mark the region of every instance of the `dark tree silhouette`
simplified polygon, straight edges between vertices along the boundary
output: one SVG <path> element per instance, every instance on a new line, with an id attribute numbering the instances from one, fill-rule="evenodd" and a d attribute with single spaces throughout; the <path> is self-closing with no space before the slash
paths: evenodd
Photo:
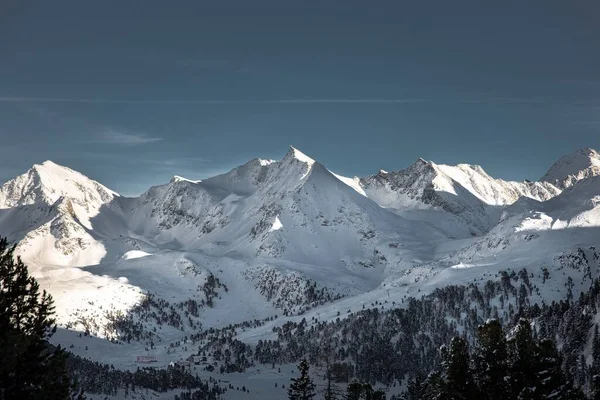
<path id="1" fill-rule="evenodd" d="M 408 383 L 407 391 L 402 398 L 406 400 L 436 400 L 440 399 L 457 400 L 477 399 L 538 400 L 557 399 L 574 400 L 586 398 L 580 389 L 576 388 L 561 368 L 561 357 L 553 341 L 548 339 L 536 340 L 529 321 L 521 318 L 513 331 L 515 335 L 509 341 L 505 338 L 501 324 L 496 320 L 491 320 L 479 327 L 477 341 L 473 354 L 469 354 L 467 342 L 462 338 L 455 337 L 448 348 L 444 346 L 441 350 L 442 363 L 440 371 L 433 371 L 424 382 L 416 379 Z"/>
<path id="2" fill-rule="evenodd" d="M 53 302 L 51 296 L 44 291 L 40 294 L 39 286 L 36 280 L 29 275 L 27 268 L 20 258 L 14 256 L 15 246 L 10 246 L 6 238 L 0 238 L 0 352 L 2 360 L 0 364 L 0 399 L 68 399 L 71 385 L 65 366 L 66 354 L 63 349 L 49 345 L 48 340 L 56 331 Z"/>
<path id="3" fill-rule="evenodd" d="M 298 366 L 300 373 L 300 378 L 292 378 L 290 386 L 288 390 L 288 398 L 291 400 L 309 400 L 315 397 L 315 386 L 311 380 L 309 374 L 309 365 L 306 360 L 302 360 Z"/>

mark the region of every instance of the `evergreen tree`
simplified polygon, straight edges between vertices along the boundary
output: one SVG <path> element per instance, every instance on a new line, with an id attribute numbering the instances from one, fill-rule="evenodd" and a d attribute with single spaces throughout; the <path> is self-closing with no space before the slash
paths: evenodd
<path id="1" fill-rule="evenodd" d="M 404 400 L 419 400 L 425 398 L 426 386 L 426 382 L 420 374 L 418 374 L 413 378 L 409 379 L 407 383 L 407 390 L 403 397 Z"/>
<path id="2" fill-rule="evenodd" d="M 594 328 L 594 332 L 592 346 L 592 364 L 596 369 L 600 369 L 600 338 L 599 327 L 595 323 Z M 596 374 L 599 371 L 595 371 Z"/>
<path id="3" fill-rule="evenodd" d="M 459 400 L 477 397 L 474 388 L 471 377 L 470 358 L 468 344 L 464 338 L 456 337 L 451 340 L 450 348 L 442 347 L 442 353 L 443 381 L 440 390 L 440 394 L 444 399 L 453 400 Z"/>
<path id="4" fill-rule="evenodd" d="M 591 376 L 591 380 L 593 395 L 594 399 L 600 400 L 600 338 L 599 329 L 598 325 L 594 325 L 594 332 L 592 346 L 592 355 Z"/>
<path id="5" fill-rule="evenodd" d="M 432 372 L 424 383 L 419 380 L 409 381 L 407 391 L 402 398 L 406 400 L 432 400 L 493 399 L 536 400 L 559 399 L 572 400 L 585 399 L 583 392 L 573 384 L 562 369 L 563 361 L 553 341 L 546 338 L 539 342 L 535 339 L 529 320 L 521 319 L 514 331 L 514 337 L 507 342 L 498 321 L 491 321 L 479 328 L 478 342 L 474 353 L 470 356 L 467 343 L 464 339 L 454 338 L 448 348 L 443 346 L 441 350 L 441 370 Z M 471 374 L 475 379 L 471 380 Z"/>
<path id="6" fill-rule="evenodd" d="M 593 375 L 592 380 L 592 397 L 590 397 L 594 400 L 600 400 L 600 375 Z"/>
<path id="7" fill-rule="evenodd" d="M 323 396 L 324 400 L 334 400 L 340 397 L 337 389 L 333 383 L 333 368 L 335 360 L 335 352 L 334 347 L 330 340 L 328 340 L 321 344 L 321 348 L 319 354 L 319 362 L 325 369 L 323 378 L 325 379 L 326 383 L 326 387 L 323 392 Z"/>
<path id="8" fill-rule="evenodd" d="M 347 388 L 347 394 L 346 399 L 349 400 L 360 400 L 362 392 L 363 392 L 363 386 L 360 382 L 356 381 L 354 381 L 349 384 Z"/>
<path id="9" fill-rule="evenodd" d="M 87 398 L 85 395 L 83 390 L 81 388 L 77 393 L 73 394 L 71 400 L 87 400 Z"/>
<path id="10" fill-rule="evenodd" d="M 14 256 L 15 246 L 10 246 L 6 238 L 0 238 L 0 352 L 2 359 L 0 363 L 0 399 L 68 399 L 70 390 L 70 381 L 66 371 L 66 354 L 63 349 L 51 346 L 47 341 L 56 330 L 52 297 L 44 291 L 40 296 L 38 283 L 34 278 L 29 276 L 27 268 L 20 259 Z"/>
<path id="11" fill-rule="evenodd" d="M 539 356 L 537 345 L 534 341 L 531 327 L 529 321 L 524 319 L 520 319 L 515 329 L 515 337 L 508 342 L 509 354 L 509 366 L 510 374 L 509 389 L 512 394 L 513 398 L 532 398 L 532 393 L 537 380 L 536 371 Z"/>
<path id="12" fill-rule="evenodd" d="M 385 393 L 380 390 L 374 390 L 370 383 L 361 383 L 357 381 L 354 381 L 348 385 L 347 392 L 346 400 L 385 400 L 386 398 Z"/>
<path id="13" fill-rule="evenodd" d="M 302 360 L 298 366 L 300 373 L 300 378 L 291 378 L 291 383 L 288 389 L 288 398 L 291 400 L 307 400 L 311 399 L 315 397 L 315 386 L 311 380 L 309 374 L 309 365 L 306 360 Z"/>
<path id="14" fill-rule="evenodd" d="M 478 342 L 474 354 L 474 376 L 476 383 L 481 389 L 482 399 L 497 400 L 501 400 L 506 399 L 508 370 L 507 343 L 501 324 L 498 320 L 491 320 L 478 328 Z"/>
<path id="15" fill-rule="evenodd" d="M 535 388 L 536 394 L 542 398 L 556 398 L 560 399 L 565 398 L 576 398 L 573 393 L 577 392 L 573 388 L 572 384 L 568 384 L 561 369 L 562 360 L 553 341 L 545 339 L 539 343 L 537 359 L 538 364 L 535 369 L 536 377 L 535 377 L 537 384 Z"/>

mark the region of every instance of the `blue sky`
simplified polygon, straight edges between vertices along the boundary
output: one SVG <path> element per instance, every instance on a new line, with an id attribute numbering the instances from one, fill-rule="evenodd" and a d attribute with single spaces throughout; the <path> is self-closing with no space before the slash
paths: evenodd
<path id="1" fill-rule="evenodd" d="M 477 1 L 251 1 L 187 2 L 143 1 L 4 1 L 0 15 L 0 180 L 5 181 L 47 158 L 75 169 L 126 195 L 138 194 L 151 185 L 167 182 L 173 174 L 199 179 L 222 172 L 255 157 L 280 159 L 292 144 L 336 172 L 351 176 L 404 168 L 420 157 L 443 163 L 467 162 L 481 165 L 492 175 L 508 179 L 537 179 L 558 157 L 582 147 L 600 148 L 600 4 L 592 1 L 508 1 L 492 3 Z"/>

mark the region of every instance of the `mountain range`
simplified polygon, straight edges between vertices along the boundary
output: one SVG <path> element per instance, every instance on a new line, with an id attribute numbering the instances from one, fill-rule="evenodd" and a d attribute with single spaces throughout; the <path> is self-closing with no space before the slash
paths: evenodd
<path id="1" fill-rule="evenodd" d="M 586 148 L 560 158 L 539 181 L 512 182 L 491 177 L 479 165 L 440 165 L 420 158 L 406 169 L 353 178 L 338 175 L 292 146 L 281 160 L 254 159 L 221 175 L 198 181 L 176 176 L 164 185 L 151 187 L 138 198 L 124 197 L 77 172 L 46 160 L 0 187 L 0 233 L 17 243 L 17 251 L 41 284 L 55 297 L 59 325 L 65 329 L 57 335 L 57 343 L 75 346 L 73 351 L 129 369 L 135 354 L 153 354 L 164 366 L 170 359 L 162 348 L 147 350 L 148 338 L 171 344 L 199 327 L 217 328 L 246 321 L 280 318 L 239 334 L 239 340 L 251 344 L 269 337 L 274 326 L 309 317 L 330 320 L 378 301 L 386 300 L 386 308 L 418 293 L 423 294 L 447 285 L 476 281 L 508 269 L 553 267 L 568 253 L 596 246 L 600 225 L 600 152 Z M 160 299 L 158 308 L 182 308 L 191 301 L 200 305 L 201 312 L 187 315 L 179 325 L 160 326 L 142 319 L 135 309 L 150 297 Z M 122 340 L 122 331 L 115 324 L 115 315 L 127 315 L 142 325 L 147 338 L 127 342 L 128 352 L 115 350 L 112 342 Z M 539 302 L 562 299 L 564 281 L 545 286 L 537 295 Z M 572 290 L 585 290 L 585 282 L 577 279 Z M 81 330 L 89 334 L 88 340 L 76 336 Z M 92 337 L 95 345 L 84 351 Z"/>

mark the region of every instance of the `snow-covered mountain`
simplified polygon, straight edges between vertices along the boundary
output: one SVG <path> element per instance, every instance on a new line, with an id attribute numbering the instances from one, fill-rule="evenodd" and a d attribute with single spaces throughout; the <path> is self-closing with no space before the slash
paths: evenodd
<path id="1" fill-rule="evenodd" d="M 30 204 L 37 204 L 41 203 L 49 205 L 54 204 L 59 198 L 63 197 L 71 199 L 75 205 L 82 208 L 88 214 L 95 212 L 104 204 L 108 203 L 118 194 L 81 174 L 66 167 L 60 166 L 50 161 L 46 161 L 41 164 L 36 164 L 25 173 L 5 183 L 0 189 L 0 208 L 5 209 Z"/>
<path id="2" fill-rule="evenodd" d="M 360 180 L 360 184 L 367 196 L 383 206 L 399 212 L 411 211 L 416 216 L 415 210 L 440 210 L 451 214 L 452 218 L 439 214 L 435 217 L 441 224 L 452 226 L 451 222 L 457 219 L 468 227 L 472 235 L 484 233 L 493 227 L 498 221 L 502 208 L 513 203 L 523 196 L 541 201 L 547 200 L 560 193 L 560 189 L 548 182 L 512 182 L 490 177 L 479 165 L 460 164 L 456 166 L 440 165 L 419 158 L 414 164 L 404 170 L 393 172 L 381 171 L 377 174 Z"/>
<path id="3" fill-rule="evenodd" d="M 218 328 L 246 321 L 265 321 L 239 336 L 253 343 L 272 334 L 273 327 L 300 317 L 334 319 L 368 304 L 399 304 L 408 296 L 452 284 L 462 284 L 509 269 L 558 265 L 562 254 L 581 253 L 598 244 L 600 225 L 600 154 L 588 148 L 559 159 L 539 182 L 513 182 L 491 177 L 479 166 L 466 164 L 450 166 L 419 159 L 406 169 L 350 179 L 336 174 L 292 146 L 280 161 L 255 159 L 221 175 L 196 182 L 177 176 L 164 185 L 152 187 L 137 198 L 126 198 L 73 170 L 45 161 L 0 187 L 0 233 L 19 243 L 17 249 L 43 287 L 54 295 L 61 326 L 102 338 L 120 339 L 124 325 L 138 327 L 129 352 L 116 354 L 102 343 L 91 356 L 126 366 L 133 352 L 146 352 L 144 341 L 176 342 L 187 333 L 210 327 Z M 538 293 L 541 300 L 559 299 L 560 281 Z M 170 316 L 166 325 L 148 318 L 152 313 Z M 57 340 L 65 344 L 76 339 L 67 332 Z M 152 354 L 165 358 L 165 349 L 155 349 Z M 274 323 L 273 316 L 285 314 Z"/>
<path id="4" fill-rule="evenodd" d="M 479 241 L 501 229 L 509 215 L 531 212 L 560 194 L 562 189 L 596 174 L 600 158 L 595 150 L 585 149 L 560 159 L 539 182 L 512 182 L 490 177 L 480 166 L 465 164 L 450 166 L 420 159 L 404 170 L 385 172 L 363 178 L 346 178 L 329 171 L 320 163 L 292 147 L 280 161 L 255 159 L 224 174 L 200 181 L 193 181 L 177 176 L 165 185 L 153 187 L 137 198 L 124 198 L 96 182 L 68 168 L 46 161 L 0 187 L 0 229 L 11 238 L 20 242 L 18 251 L 26 260 L 44 265 L 82 266 L 114 262 L 125 252 L 137 248 L 130 243 L 142 243 L 155 249 L 201 252 L 209 256 L 251 260 L 261 259 L 312 265 L 359 277 L 346 287 L 361 290 L 373 286 L 388 276 L 418 264 L 430 262 L 439 257 L 431 250 L 443 242 L 476 237 Z"/>
<path id="5" fill-rule="evenodd" d="M 581 149 L 572 154 L 564 156 L 556 162 L 539 181 L 548 182 L 562 189 L 569 187 L 586 178 L 600 175 L 600 153 L 593 149 L 588 148 Z"/>
<path id="6" fill-rule="evenodd" d="M 382 257 L 374 255 L 374 249 L 383 256 L 389 249 L 386 243 L 392 240 L 410 243 L 446 239 L 447 235 L 427 222 L 408 220 L 392 213 L 346 184 L 322 165 L 292 147 L 281 161 L 253 160 L 225 174 L 198 182 L 176 179 L 165 185 L 152 188 L 130 204 L 128 214 L 129 226 L 132 232 L 150 239 L 155 245 L 187 249 L 200 249 L 206 254 L 235 257 L 264 257 L 312 264 L 339 265 L 352 269 L 358 264 L 374 267 L 382 264 Z"/>
<path id="7" fill-rule="evenodd" d="M 49 161 L 35 165 L 25 173 L 5 183 L 0 189 L 0 229 L 11 239 L 19 241 L 19 254 L 30 261 L 39 261 L 43 263 L 66 265 L 87 265 L 99 261 L 106 254 L 103 245 L 97 241 L 93 232 L 92 220 L 98 216 L 103 208 L 107 208 L 117 198 L 118 194 L 77 172 Z"/>

